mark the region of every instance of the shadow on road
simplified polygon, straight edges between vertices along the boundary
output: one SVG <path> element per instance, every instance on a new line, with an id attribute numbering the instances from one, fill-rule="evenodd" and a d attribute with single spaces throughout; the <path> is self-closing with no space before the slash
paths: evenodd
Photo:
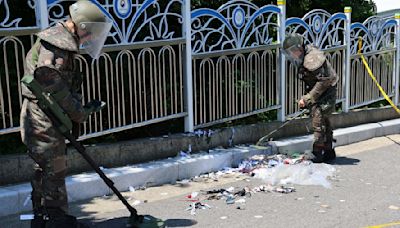
<path id="1" fill-rule="evenodd" d="M 114 218 L 112 219 L 95 222 L 91 222 L 87 220 L 80 220 L 80 221 L 93 228 L 105 228 L 114 227 L 119 228 L 119 227 L 123 228 L 127 227 L 129 217 L 122 217 L 120 218 Z M 165 226 L 170 227 L 188 227 L 197 224 L 197 221 L 188 219 L 167 219 L 165 222 Z"/>
<path id="2" fill-rule="evenodd" d="M 345 157 L 337 157 L 334 161 L 329 164 L 336 165 L 357 165 L 360 161 L 361 160 L 353 158 Z"/>

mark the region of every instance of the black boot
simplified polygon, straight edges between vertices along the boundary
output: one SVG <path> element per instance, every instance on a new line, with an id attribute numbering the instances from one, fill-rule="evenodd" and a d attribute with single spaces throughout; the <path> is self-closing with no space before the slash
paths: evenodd
<path id="1" fill-rule="evenodd" d="M 329 162 L 333 161 L 336 157 L 336 153 L 334 148 L 333 147 L 333 142 L 337 142 L 336 141 L 335 139 L 332 139 L 324 145 L 324 149 L 323 160 L 325 162 Z"/>
<path id="2" fill-rule="evenodd" d="M 88 228 L 90 227 L 85 224 L 81 223 L 76 219 L 76 217 L 66 214 L 65 212 L 60 209 L 55 208 L 53 209 L 48 209 L 49 220 L 46 223 L 46 224 L 45 228 Z"/>
<path id="3" fill-rule="evenodd" d="M 31 220 L 31 228 L 46 228 L 46 220 L 43 219 L 43 216 L 35 216 L 33 220 Z"/>
<path id="4" fill-rule="evenodd" d="M 46 217 L 45 215 L 42 207 L 40 207 L 35 209 L 34 208 L 33 214 L 34 212 L 34 218 L 35 219 L 31 220 L 31 228 L 45 228 L 46 221 Z"/>
<path id="5" fill-rule="evenodd" d="M 322 163 L 324 161 L 323 150 L 324 149 L 323 146 L 319 145 L 314 143 L 313 145 L 313 149 L 312 153 L 314 156 L 313 160 L 312 158 L 311 161 L 314 163 Z"/>

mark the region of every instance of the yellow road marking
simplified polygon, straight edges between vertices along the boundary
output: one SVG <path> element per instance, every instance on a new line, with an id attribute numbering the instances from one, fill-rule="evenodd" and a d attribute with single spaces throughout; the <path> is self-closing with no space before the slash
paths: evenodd
<path id="1" fill-rule="evenodd" d="M 378 225 L 364 227 L 367 228 L 380 228 L 393 226 L 400 225 L 400 222 L 395 222 L 391 223 L 384 224 Z"/>

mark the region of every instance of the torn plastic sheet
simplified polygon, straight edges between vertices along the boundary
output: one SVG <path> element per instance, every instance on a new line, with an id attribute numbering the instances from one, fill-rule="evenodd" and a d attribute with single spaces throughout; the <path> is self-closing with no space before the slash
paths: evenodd
<path id="1" fill-rule="evenodd" d="M 332 177 L 334 175 L 335 169 L 333 166 L 328 164 L 300 163 L 301 164 L 289 165 L 283 165 L 281 164 L 275 167 L 269 168 L 261 168 L 254 171 L 255 177 L 262 179 L 268 183 L 266 184 L 277 185 L 295 184 L 302 185 L 320 185 L 326 188 L 330 188 L 331 186 L 330 182 L 328 181 L 328 177 Z"/>

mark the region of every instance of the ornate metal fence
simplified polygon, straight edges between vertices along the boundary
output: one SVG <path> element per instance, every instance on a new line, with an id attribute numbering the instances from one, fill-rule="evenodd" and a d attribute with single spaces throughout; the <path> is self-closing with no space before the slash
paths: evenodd
<path id="1" fill-rule="evenodd" d="M 395 66 L 399 64 L 399 62 L 396 63 L 396 40 L 396 31 L 397 23 L 395 19 L 387 18 L 372 17 L 367 19 L 364 23 L 353 23 L 351 27 L 351 63 L 350 86 L 351 95 L 350 96 L 350 108 L 360 107 L 383 99 L 385 99 L 371 79 L 363 64 L 359 55 L 357 55 L 359 47 L 357 46 L 360 38 L 362 41 L 361 52 L 366 58 L 370 67 L 378 81 L 382 87 L 390 97 L 394 97 L 395 93 L 395 84 L 396 70 Z"/>
<path id="2" fill-rule="evenodd" d="M 279 76 L 276 70 L 278 65 L 278 46 L 277 42 L 278 32 L 278 17 L 281 9 L 276 6 L 268 5 L 260 8 L 247 1 L 230 1 L 216 10 L 206 9 L 197 9 L 192 12 L 193 85 L 194 97 L 194 126 L 198 128 L 235 119 L 270 110 L 279 108 Z"/>
<path id="3" fill-rule="evenodd" d="M 91 0 L 99 6 L 114 23 L 106 43 L 105 51 L 98 60 L 91 60 L 83 51 L 75 60 L 85 78 L 82 89 L 84 103 L 95 98 L 108 102 L 107 108 L 91 117 L 82 127 L 80 139 L 93 137 L 175 118 L 185 118 L 185 130 L 188 131 L 272 110 L 279 110 L 278 118 L 282 120 L 298 111 L 296 102 L 304 92 L 303 84 L 296 78 L 296 70 L 284 57 L 280 51 L 280 46 L 286 34 L 294 32 L 304 35 L 307 43 L 315 45 L 322 49 L 340 77 L 337 102 L 342 104 L 345 111 L 383 99 L 367 74 L 357 54 L 358 36 L 363 38 L 363 52 L 382 86 L 398 104 L 398 93 L 400 34 L 400 18 L 371 18 L 362 24 L 358 23 L 351 24 L 351 9 L 331 15 L 324 10 L 313 10 L 301 18 L 286 18 L 285 1 L 278 1 L 278 5 L 258 6 L 247 0 L 231 0 L 217 9 L 191 9 L 189 0 L 158 1 L 154 0 Z M 8 0 L 0 0 L 0 8 L 5 14 L 0 16 L 0 119 L 0 135 L 19 131 L 19 117 L 21 98 L 19 81 L 23 74 L 24 59 L 35 38 L 32 34 L 67 17 L 70 0 L 25 1 L 26 9 L 19 10 Z"/>

